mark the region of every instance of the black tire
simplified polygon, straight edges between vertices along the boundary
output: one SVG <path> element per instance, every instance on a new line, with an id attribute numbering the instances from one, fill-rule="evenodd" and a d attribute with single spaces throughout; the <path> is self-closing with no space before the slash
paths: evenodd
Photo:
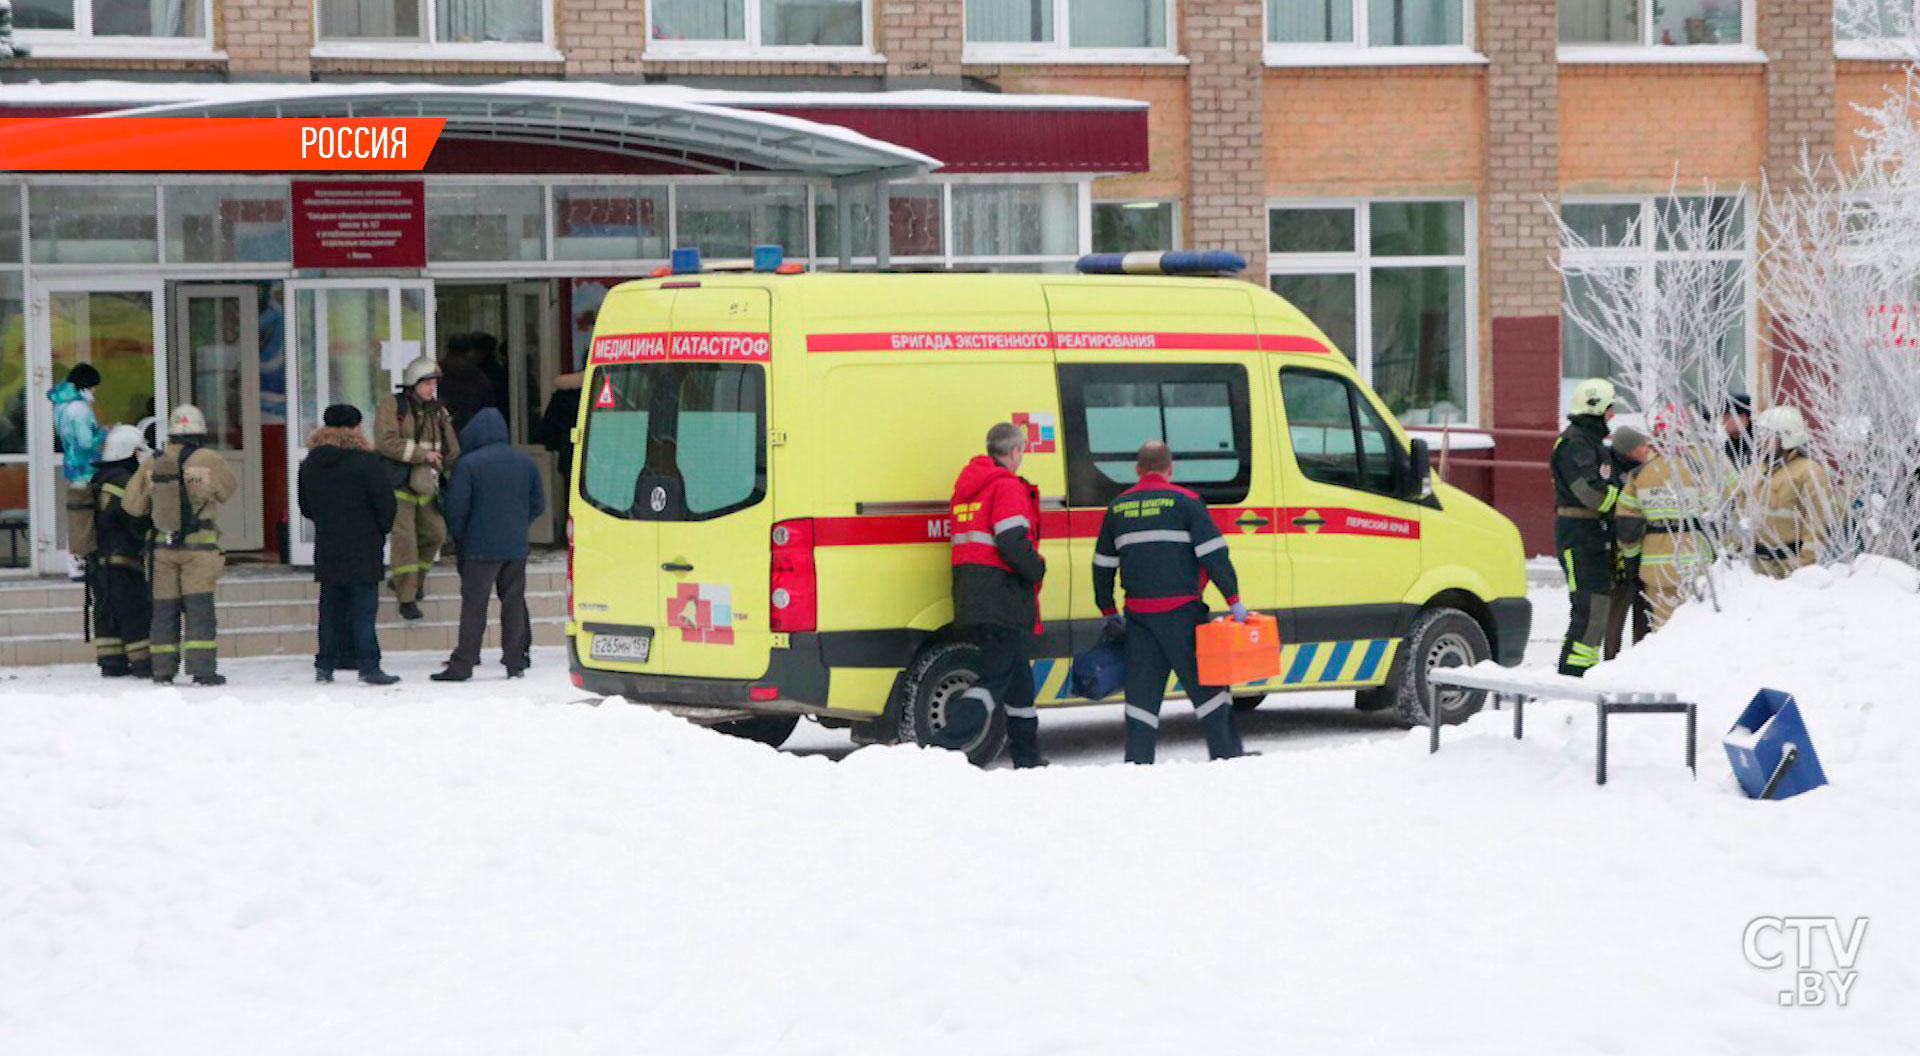
<path id="1" fill-rule="evenodd" d="M 1427 726 L 1430 706 L 1437 695 L 1425 676 L 1434 667 L 1470 666 L 1490 658 L 1491 649 L 1482 626 L 1467 613 L 1451 608 L 1434 608 L 1422 612 L 1411 629 L 1387 687 L 1394 693 L 1394 707 L 1400 719 L 1409 726 Z M 1485 700 L 1484 691 L 1446 690 L 1438 693 L 1442 724 L 1457 725 L 1481 709 Z"/>
<path id="2" fill-rule="evenodd" d="M 961 695 L 978 680 L 982 662 L 978 648 L 969 643 L 949 641 L 926 646 L 906 669 L 900 704 L 899 732 L 901 742 L 962 752 L 973 765 L 986 767 L 998 757 L 1006 741 L 1006 718 L 1002 707 L 984 709 Z"/>
<path id="3" fill-rule="evenodd" d="M 1260 707 L 1268 695 L 1263 693 L 1238 696 L 1234 697 L 1232 705 L 1235 712 L 1242 713 L 1250 712 Z"/>
<path id="4" fill-rule="evenodd" d="M 799 715 L 758 715 L 751 718 L 736 720 L 714 724 L 711 729 L 727 735 L 757 742 L 778 749 L 798 726 Z"/>

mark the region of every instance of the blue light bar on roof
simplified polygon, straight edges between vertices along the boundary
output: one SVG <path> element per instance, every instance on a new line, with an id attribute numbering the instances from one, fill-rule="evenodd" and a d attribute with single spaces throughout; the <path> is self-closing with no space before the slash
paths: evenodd
<path id="1" fill-rule="evenodd" d="M 776 244 L 763 244 L 754 246 L 752 253 L 753 271 L 763 273 L 773 273 L 778 271 L 784 261 L 783 247 Z"/>
<path id="2" fill-rule="evenodd" d="M 1216 276 L 1234 274 L 1246 269 L 1246 260 L 1238 254 L 1226 250 L 1089 254 L 1080 258 L 1075 266 L 1081 274 Z"/>
<path id="3" fill-rule="evenodd" d="M 701 273 L 702 268 L 700 254 L 696 247 L 679 247 L 672 250 L 670 256 L 670 271 L 676 275 Z"/>

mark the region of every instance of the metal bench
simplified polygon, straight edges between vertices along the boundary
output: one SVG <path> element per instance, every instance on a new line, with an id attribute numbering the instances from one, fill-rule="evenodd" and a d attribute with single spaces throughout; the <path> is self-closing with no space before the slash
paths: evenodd
<path id="1" fill-rule="evenodd" d="M 1531 699 L 1571 699 L 1595 704 L 1597 711 L 1597 743 L 1596 782 L 1602 786 L 1607 780 L 1609 717 L 1618 714 L 1686 714 L 1686 765 L 1697 778 L 1697 705 L 1679 700 L 1677 694 L 1626 690 L 1590 685 L 1576 679 L 1554 674 L 1505 671 L 1493 672 L 1464 668 L 1440 668 L 1428 672 L 1429 684 L 1489 692 L 1497 709 L 1504 698 L 1512 701 L 1514 715 L 1513 734 L 1516 740 L 1523 737 L 1525 703 Z M 1440 750 L 1441 708 L 1430 706 L 1430 754 Z"/>

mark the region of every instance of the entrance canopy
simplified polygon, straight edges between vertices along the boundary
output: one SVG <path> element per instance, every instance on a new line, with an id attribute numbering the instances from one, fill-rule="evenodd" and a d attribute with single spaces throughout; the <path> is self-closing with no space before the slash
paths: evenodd
<path id="1" fill-rule="evenodd" d="M 113 111 L 101 117 L 323 118 L 327 119 L 446 118 L 442 139 L 478 140 L 594 151 L 652 160 L 706 173 L 828 177 L 839 183 L 867 183 L 921 176 L 942 166 L 936 158 L 838 126 L 766 111 L 724 107 L 695 101 L 680 91 L 590 84 L 514 82 L 488 85 L 333 85 L 247 86 L 244 90 L 209 93 L 214 97 Z"/>

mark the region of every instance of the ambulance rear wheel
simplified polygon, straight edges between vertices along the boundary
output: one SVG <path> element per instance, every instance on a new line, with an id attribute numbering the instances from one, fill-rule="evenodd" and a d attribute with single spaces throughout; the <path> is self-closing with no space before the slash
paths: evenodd
<path id="1" fill-rule="evenodd" d="M 1250 712 L 1260 707 L 1266 698 L 1266 694 L 1249 694 L 1234 697 L 1232 703 L 1235 711 L 1241 713 Z"/>
<path id="2" fill-rule="evenodd" d="M 1006 718 L 1002 708 L 985 706 L 980 697 L 967 695 L 978 680 L 982 666 L 979 648 L 965 642 L 942 642 L 924 648 L 905 672 L 900 711 L 900 741 L 961 752 L 976 766 L 986 767 L 999 755 L 1006 741 Z"/>
<path id="3" fill-rule="evenodd" d="M 799 715 L 762 715 L 750 718 L 718 723 L 710 727 L 715 731 L 731 736 L 753 741 L 776 748 L 780 747 L 794 731 L 799 721 Z"/>
<path id="4" fill-rule="evenodd" d="M 1421 613 L 1408 635 L 1388 686 L 1394 688 L 1394 705 L 1399 718 L 1411 727 L 1428 725 L 1429 707 L 1439 707 L 1442 724 L 1459 724 L 1482 708 L 1486 696 L 1485 692 L 1433 687 L 1426 678 L 1429 672 L 1439 668 L 1472 666 L 1492 657 L 1485 632 L 1476 620 L 1465 612 L 1450 608 L 1434 608 Z"/>

